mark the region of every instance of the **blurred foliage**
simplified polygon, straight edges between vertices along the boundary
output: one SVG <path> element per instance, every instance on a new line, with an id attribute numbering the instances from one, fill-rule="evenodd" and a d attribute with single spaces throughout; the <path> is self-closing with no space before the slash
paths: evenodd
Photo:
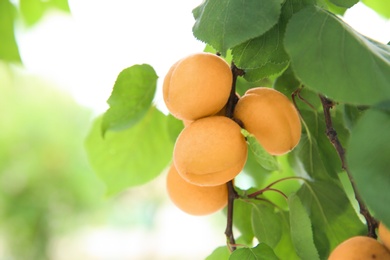
<path id="1" fill-rule="evenodd" d="M 36 24 L 43 16 L 46 12 L 54 9 L 70 13 L 70 10 L 68 0 L 21 0 L 17 1 L 5 0 L 0 0 L 0 59 L 9 62 L 22 63 L 15 34 L 17 22 L 22 21 L 23 26 L 30 27 Z"/>
<path id="2" fill-rule="evenodd" d="M 71 98 L 41 79 L 27 74 L 22 70 L 0 63 L 0 176 L 0 224 L 1 234 L 6 242 L 7 253 L 13 256 L 9 259 L 47 259 L 47 251 L 50 240 L 55 234 L 59 234 L 68 230 L 76 224 L 83 214 L 98 206 L 101 201 L 103 191 L 103 187 L 89 167 L 83 147 L 83 141 L 90 122 L 91 115 L 90 111 L 77 105 Z"/>

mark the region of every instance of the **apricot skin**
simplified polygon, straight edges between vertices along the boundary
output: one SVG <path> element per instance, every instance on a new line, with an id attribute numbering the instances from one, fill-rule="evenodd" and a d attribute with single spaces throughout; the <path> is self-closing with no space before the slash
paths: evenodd
<path id="1" fill-rule="evenodd" d="M 220 116 L 211 116 L 194 121 L 182 130 L 177 139 L 175 145 L 173 155 L 175 165 L 180 175 L 186 180 L 194 184 L 204 186 L 213 186 L 223 184 L 231 180 L 240 173 L 245 164 L 247 157 L 247 144 L 245 139 L 241 132 L 241 128 L 232 120 L 226 117 Z"/>
<path id="2" fill-rule="evenodd" d="M 384 244 L 387 249 L 390 250 L 390 230 L 381 222 L 380 221 L 378 228 L 378 236 L 383 244 Z"/>
<path id="3" fill-rule="evenodd" d="M 169 170 L 166 181 L 166 188 L 171 201 L 180 209 L 188 214 L 198 216 L 211 214 L 222 209 L 222 208 L 226 206 L 228 196 L 226 184 L 210 187 L 202 187 L 187 182 L 179 175 L 173 164 L 172 164 Z"/>
<path id="4" fill-rule="evenodd" d="M 232 75 L 229 64 L 225 60 L 218 56 L 210 53 L 195 53 L 179 60 L 171 67 L 164 79 L 163 86 L 163 96 L 165 104 L 172 115 L 179 119 L 192 121 L 204 117 L 213 115 L 222 109 L 227 102 L 230 92 L 232 84 Z"/>
<path id="5" fill-rule="evenodd" d="M 379 260 L 390 260 L 390 252 L 378 241 L 370 237 L 364 236 L 356 236 L 346 240 L 337 246 L 329 256 L 328 260 L 368 260 L 372 259 Z"/>
<path id="6" fill-rule="evenodd" d="M 242 122 L 245 129 L 256 137 L 258 141 L 264 148 L 268 152 L 273 155 L 282 155 L 292 150 L 299 142 L 301 135 L 301 124 L 299 114 L 292 102 L 283 94 L 275 89 L 263 87 L 249 89 L 237 103 L 234 113 L 234 117 Z"/>

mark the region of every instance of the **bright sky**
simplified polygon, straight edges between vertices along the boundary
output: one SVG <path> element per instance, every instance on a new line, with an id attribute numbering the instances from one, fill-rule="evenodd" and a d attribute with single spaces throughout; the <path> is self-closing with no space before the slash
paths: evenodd
<path id="1" fill-rule="evenodd" d="M 69 0 L 72 16 L 55 13 L 46 17 L 37 27 L 19 34 L 20 48 L 24 63 L 28 69 L 54 80 L 73 94 L 78 102 L 92 108 L 99 113 L 104 112 L 107 107 L 106 101 L 110 94 L 115 80 L 120 71 L 125 68 L 137 64 L 148 63 L 154 67 L 159 77 L 158 87 L 161 87 L 162 80 L 170 65 L 182 57 L 194 52 L 203 50 L 204 44 L 194 38 L 192 34 L 192 26 L 194 22 L 191 11 L 196 6 L 200 4 L 202 0 L 144 0 L 140 1 L 130 0 Z M 390 22 L 379 17 L 371 10 L 359 3 L 348 12 L 345 19 L 353 28 L 370 37 L 384 43 L 390 42 Z M 161 96 L 157 94 L 156 102 L 161 103 Z"/>

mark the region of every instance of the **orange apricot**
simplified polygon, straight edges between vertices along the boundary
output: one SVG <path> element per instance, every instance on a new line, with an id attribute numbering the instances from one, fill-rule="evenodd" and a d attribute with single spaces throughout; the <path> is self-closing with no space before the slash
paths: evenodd
<path id="1" fill-rule="evenodd" d="M 245 129 L 256 137 L 258 141 L 264 148 L 268 152 L 273 155 L 282 155 L 292 150 L 299 142 L 301 135 L 301 124 L 299 114 L 292 102 L 283 94 L 275 89 L 264 87 L 256 87 L 248 90 L 240 99 L 235 106 L 234 117 L 242 122 Z"/>
<path id="2" fill-rule="evenodd" d="M 171 200 L 178 208 L 187 213 L 193 215 L 206 215 L 211 214 L 221 209 L 226 206 L 228 195 L 226 183 L 218 186 L 206 187 L 198 186 L 187 182 L 179 175 L 173 164 L 172 164 L 167 175 L 166 182 L 166 186 L 167 192 Z"/>
<path id="3" fill-rule="evenodd" d="M 247 157 L 247 144 L 245 138 L 241 133 L 241 129 L 239 125 L 229 118 L 221 116 L 211 116 L 196 120 L 183 129 L 176 141 L 173 154 L 174 163 L 180 175 L 188 181 L 194 184 L 204 186 L 213 186 L 223 184 L 231 180 L 240 173 L 245 164 Z"/>
<path id="4" fill-rule="evenodd" d="M 370 237 L 364 236 L 356 236 L 346 240 L 337 246 L 331 253 L 328 260 L 368 260 L 372 259 L 379 260 L 390 260 L 390 252 L 378 241 Z"/>
<path id="5" fill-rule="evenodd" d="M 385 246 L 389 251 L 390 249 L 390 230 L 381 222 L 380 221 L 378 228 L 378 236 L 380 240 Z"/>
<path id="6" fill-rule="evenodd" d="M 225 60 L 218 56 L 210 53 L 195 53 L 179 60 L 171 67 L 164 79 L 163 86 L 163 99 L 170 113 L 179 119 L 186 120 L 194 120 L 215 114 L 222 109 L 227 102 L 230 92 L 232 84 L 232 75 L 229 64 Z"/>

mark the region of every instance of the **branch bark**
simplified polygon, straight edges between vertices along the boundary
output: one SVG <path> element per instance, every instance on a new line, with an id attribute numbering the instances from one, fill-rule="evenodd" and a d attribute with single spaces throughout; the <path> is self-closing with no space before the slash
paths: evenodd
<path id="1" fill-rule="evenodd" d="M 378 238 L 375 231 L 378 225 L 378 221 L 372 216 L 367 207 L 363 201 L 357 189 L 356 184 L 346 162 L 345 157 L 345 150 L 342 145 L 337 135 L 336 131 L 333 127 L 332 119 L 330 113 L 330 109 L 334 107 L 335 103 L 331 100 L 322 95 L 319 95 L 322 105 L 325 119 L 326 127 L 326 134 L 329 140 L 334 147 L 337 152 L 342 164 L 342 168 L 347 174 L 353 189 L 355 195 L 355 199 L 357 200 L 359 206 L 360 212 L 366 220 L 368 231 L 368 236 L 375 238 Z"/>
<path id="2" fill-rule="evenodd" d="M 235 192 L 233 181 L 229 181 L 227 184 L 228 192 L 227 216 L 227 223 L 225 231 L 225 234 L 229 243 L 229 247 L 233 252 L 236 248 L 235 243 L 236 245 L 235 239 L 233 233 L 233 216 L 234 200 L 239 197 L 236 191 Z M 232 62 L 231 69 L 233 77 L 232 85 L 230 95 L 226 105 L 225 115 L 230 118 L 233 118 L 234 109 L 237 102 L 238 102 L 238 98 L 236 94 L 236 85 L 238 76 L 242 76 L 244 73 L 244 71 L 238 68 Z"/>

